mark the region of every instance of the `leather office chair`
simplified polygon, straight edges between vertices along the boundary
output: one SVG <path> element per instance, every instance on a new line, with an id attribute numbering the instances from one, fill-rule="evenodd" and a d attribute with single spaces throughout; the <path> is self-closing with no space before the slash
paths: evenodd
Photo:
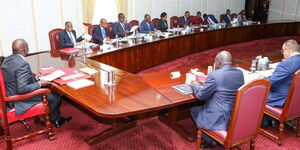
<path id="1" fill-rule="evenodd" d="M 53 126 L 49 119 L 49 114 L 50 110 L 48 106 L 48 102 L 46 99 L 46 95 L 44 95 L 51 92 L 49 91 L 51 90 L 42 88 L 26 94 L 10 96 L 8 98 L 6 95 L 6 90 L 4 80 L 1 69 L 0 70 L 0 126 L 1 124 L 0 131 L 0 135 L 4 134 L 7 145 L 7 149 L 11 150 L 12 148 L 12 144 L 18 141 L 28 138 L 34 137 L 38 135 L 46 133 L 48 136 L 48 140 L 52 140 L 56 139 L 55 135 L 53 132 Z M 14 108 L 8 111 L 6 109 L 6 103 L 10 101 L 18 101 L 25 100 L 32 97 L 36 96 L 38 95 L 43 95 L 42 102 L 39 103 L 32 107 L 23 114 L 21 115 L 16 115 L 15 109 Z M 27 135 L 21 137 L 15 138 L 11 137 L 9 126 L 12 122 L 13 123 L 19 121 L 21 121 L 25 126 L 30 133 Z M 46 125 L 45 129 L 38 131 L 34 132 L 26 123 L 24 119 L 36 116 L 40 116 L 41 115 L 44 117 Z"/>
<path id="2" fill-rule="evenodd" d="M 135 20 L 131 20 L 129 23 L 130 26 L 132 27 L 137 25 L 138 27 L 139 25 L 139 21 Z M 140 31 L 139 28 L 139 26 L 137 30 L 139 32 Z"/>
<path id="3" fill-rule="evenodd" d="M 51 50 L 59 50 L 60 48 L 59 36 L 59 32 L 63 30 L 64 29 L 57 28 L 52 30 L 48 33 L 49 37 Z"/>
<path id="4" fill-rule="evenodd" d="M 282 143 L 284 128 L 284 123 L 287 121 L 297 118 L 298 122 L 296 137 L 300 137 L 300 91 L 300 70 L 299 70 L 294 74 L 293 79 L 290 88 L 289 92 L 284 105 L 283 108 L 272 107 L 268 105 L 266 105 L 266 107 L 265 114 L 279 121 L 280 122 L 279 127 L 279 134 L 277 135 L 272 134 L 272 133 L 261 128 L 259 132 L 266 136 L 276 140 L 278 145 L 281 145 Z"/>
<path id="5" fill-rule="evenodd" d="M 179 20 L 177 19 L 180 19 L 176 16 L 172 16 L 170 19 L 170 28 L 172 29 L 173 28 L 177 28 L 177 27 L 179 24 Z"/>
<path id="6" fill-rule="evenodd" d="M 154 18 L 153 20 L 152 18 L 152 23 L 155 29 L 157 27 L 157 23 L 159 19 L 158 18 Z"/>
<path id="7" fill-rule="evenodd" d="M 88 27 L 88 34 L 92 36 L 93 34 L 94 27 L 95 28 L 100 25 L 92 25 Z M 93 42 L 93 38 L 92 38 L 90 42 Z"/>
<path id="8" fill-rule="evenodd" d="M 208 130 L 198 127 L 197 140 L 197 149 L 200 149 L 201 139 L 201 134 L 204 133 L 211 137 L 223 145 L 225 149 L 229 149 L 242 143 L 246 141 L 250 140 L 250 149 L 253 150 L 255 146 L 255 137 L 256 137 L 262 120 L 263 114 L 271 85 L 269 81 L 263 80 L 256 80 L 244 85 L 238 89 L 233 108 L 232 112 L 231 117 L 227 131 Z"/>
<path id="9" fill-rule="evenodd" d="M 112 22 L 108 22 L 107 25 L 109 36 L 112 40 L 113 39 L 116 37 L 114 37 L 112 27 L 113 23 Z"/>

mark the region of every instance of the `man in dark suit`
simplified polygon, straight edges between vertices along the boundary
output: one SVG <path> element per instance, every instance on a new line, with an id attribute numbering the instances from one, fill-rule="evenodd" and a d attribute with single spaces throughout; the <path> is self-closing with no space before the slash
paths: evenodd
<path id="1" fill-rule="evenodd" d="M 67 21 L 65 24 L 65 29 L 60 32 L 59 35 L 60 47 L 62 48 L 73 47 L 77 45 L 80 45 L 79 41 L 80 43 L 83 39 L 82 36 L 78 37 L 77 39 L 75 30 L 73 30 L 73 27 L 71 22 Z"/>
<path id="2" fill-rule="evenodd" d="M 260 5 L 259 14 L 260 22 L 265 23 L 267 22 L 267 18 L 269 9 L 269 1 L 265 0 L 264 0 L 262 4 Z"/>
<path id="3" fill-rule="evenodd" d="M 157 25 L 157 30 L 159 30 L 163 32 L 166 32 L 168 28 L 167 17 L 167 13 L 163 12 L 160 16 L 161 19 L 158 20 Z"/>
<path id="4" fill-rule="evenodd" d="M 145 33 L 147 34 L 151 32 L 152 31 L 154 31 L 154 26 L 152 24 L 151 20 L 151 16 L 149 14 L 145 14 L 144 19 L 140 24 L 140 31 L 141 33 Z"/>
<path id="5" fill-rule="evenodd" d="M 223 15 L 223 22 L 227 24 L 230 24 L 232 20 L 231 17 L 231 10 L 229 9 L 227 9 L 226 14 Z"/>
<path id="6" fill-rule="evenodd" d="M 190 12 L 188 11 L 186 11 L 184 15 L 184 16 L 179 17 L 179 26 L 181 27 L 185 27 L 190 25 L 192 21 L 190 16 Z"/>
<path id="7" fill-rule="evenodd" d="M 119 13 L 118 16 L 118 21 L 116 22 L 112 25 L 112 29 L 114 36 L 118 35 L 118 37 L 124 37 L 128 35 L 131 28 L 129 24 L 126 22 L 125 21 L 125 17 L 123 13 Z"/>
<path id="8" fill-rule="evenodd" d="M 4 77 L 6 88 L 7 96 L 11 96 L 15 95 L 28 93 L 38 89 L 42 87 L 47 87 L 52 83 L 45 81 L 37 81 L 31 70 L 30 65 L 26 62 L 24 57 L 28 54 L 28 45 L 26 41 L 22 39 L 17 39 L 12 43 L 13 54 L 6 58 L 5 59 L 2 65 L 2 72 Z M 60 104 L 60 95 L 53 93 L 46 95 L 48 100 L 51 112 L 50 113 L 50 119 L 57 128 L 66 123 L 71 120 L 71 117 L 65 118 L 61 117 L 59 108 Z M 13 101 L 7 103 L 7 109 L 10 109 L 14 107 L 16 111 L 16 115 L 23 114 L 28 109 L 42 101 L 42 95 L 25 100 L 21 101 Z"/>
<path id="9" fill-rule="evenodd" d="M 215 19 L 214 15 L 210 14 L 211 15 L 204 14 L 203 17 L 204 21 L 207 25 L 211 25 L 218 24 L 218 22 L 216 18 Z"/>
<path id="10" fill-rule="evenodd" d="M 205 129 L 212 130 L 227 130 L 228 124 L 229 123 L 237 89 L 244 84 L 244 79 L 242 71 L 232 67 L 232 57 L 230 53 L 226 51 L 221 51 L 223 52 L 218 53 L 215 59 L 215 63 L 217 70 L 209 73 L 205 82 L 206 83 L 200 83 L 197 81 L 192 82 L 191 86 L 194 94 L 198 100 L 206 102 L 203 106 L 196 106 L 191 109 L 191 115 L 196 124 L 200 127 Z M 215 141 L 214 141 L 206 135 L 202 135 L 203 139 L 207 142 L 213 145 L 216 145 Z"/>
<path id="11" fill-rule="evenodd" d="M 109 39 L 109 38 L 107 26 L 107 22 L 106 19 L 102 18 L 100 21 L 100 25 L 93 29 L 93 33 L 92 36 L 94 42 L 97 43 L 104 43 L 102 42 Z"/>

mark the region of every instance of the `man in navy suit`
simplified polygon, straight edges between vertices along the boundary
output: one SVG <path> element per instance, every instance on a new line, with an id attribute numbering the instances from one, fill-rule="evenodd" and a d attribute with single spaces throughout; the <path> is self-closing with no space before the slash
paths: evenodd
<path id="1" fill-rule="evenodd" d="M 207 25 L 211 25 L 216 24 L 218 23 L 217 19 L 213 16 L 215 15 L 209 14 L 211 15 L 204 14 L 203 17 L 204 21 Z"/>
<path id="2" fill-rule="evenodd" d="M 273 73 L 270 77 L 264 78 L 272 83 L 268 99 L 267 104 L 273 107 L 283 107 L 284 104 L 289 91 L 292 80 L 292 78 L 295 72 L 299 69 L 300 69 L 300 59 L 299 46 L 296 40 L 288 40 L 283 44 L 282 49 L 282 53 L 284 56 L 285 60 L 278 64 L 278 65 Z"/>
<path id="3" fill-rule="evenodd" d="M 126 22 L 125 21 L 125 17 L 123 13 L 119 13 L 118 16 L 118 20 L 120 20 L 116 22 L 112 25 L 112 29 L 114 36 L 118 35 L 118 37 L 123 37 L 127 36 L 127 33 L 128 35 L 131 28 L 130 25 Z"/>
<path id="4" fill-rule="evenodd" d="M 190 12 L 188 11 L 186 11 L 183 17 L 182 15 L 179 19 L 179 26 L 181 27 L 185 27 L 190 25 L 192 21 L 190 16 Z"/>
<path id="5" fill-rule="evenodd" d="M 109 39 L 109 37 L 107 27 L 107 23 L 106 19 L 102 18 L 100 21 L 100 25 L 93 29 L 93 35 L 92 33 L 93 42 L 98 43 L 102 43 L 107 40 Z"/>
<path id="6" fill-rule="evenodd" d="M 191 111 L 191 115 L 196 124 L 200 127 L 205 129 L 212 130 L 227 130 L 228 124 L 229 123 L 237 89 L 244 84 L 244 79 L 242 71 L 232 67 L 232 58 L 231 54 L 227 51 L 223 51 L 218 53 L 215 59 L 215 63 L 217 70 L 209 73 L 205 82 L 206 83 L 200 83 L 197 81 L 192 82 L 191 86 L 194 93 L 197 99 L 206 103 L 202 106 L 196 106 L 192 107 Z M 211 139 L 211 138 L 204 134 L 202 137 L 207 142 L 213 145 L 216 145 L 215 141 Z"/>
<path id="7" fill-rule="evenodd" d="M 65 29 L 60 32 L 59 34 L 60 48 L 75 47 L 73 46 L 80 45 L 80 43 L 83 39 L 82 36 L 81 36 L 77 38 L 76 37 L 76 33 L 74 29 L 73 31 L 73 27 L 71 22 L 69 21 L 68 20 L 65 24 Z"/>
<path id="8" fill-rule="evenodd" d="M 151 32 L 152 31 L 154 31 L 154 28 L 152 24 L 150 15 L 149 14 L 145 14 L 144 19 L 140 24 L 140 31 L 141 33 L 145 33 L 147 34 Z"/>
<path id="9" fill-rule="evenodd" d="M 162 32 L 166 32 L 168 28 L 167 17 L 167 13 L 165 12 L 163 12 L 160 16 L 161 19 L 158 20 L 157 25 L 157 30 L 160 30 Z"/>
<path id="10" fill-rule="evenodd" d="M 226 12 L 227 13 L 223 15 L 223 22 L 227 23 L 225 24 L 230 24 L 231 22 L 231 15 L 230 17 L 231 13 L 231 10 L 229 9 L 227 9 Z"/>

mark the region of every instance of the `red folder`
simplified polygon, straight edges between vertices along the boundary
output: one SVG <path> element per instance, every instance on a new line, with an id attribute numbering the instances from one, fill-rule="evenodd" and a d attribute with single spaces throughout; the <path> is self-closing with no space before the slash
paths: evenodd
<path id="1" fill-rule="evenodd" d="M 70 82 L 82 79 L 92 78 L 90 77 L 92 76 L 82 73 L 85 75 L 83 76 L 82 76 L 74 78 L 67 80 L 63 80 L 60 78 L 58 78 L 52 81 L 60 85 L 65 85 Z M 64 77 L 79 73 L 81 73 L 83 72 L 81 72 L 77 69 L 73 68 L 66 68 L 61 70 L 64 71 L 66 74 L 63 76 L 61 77 Z"/>
<path id="2" fill-rule="evenodd" d="M 80 51 L 76 48 L 70 47 L 69 48 L 65 48 L 60 50 L 63 54 L 64 53 L 70 54 L 79 52 Z"/>
<path id="3" fill-rule="evenodd" d="M 42 76 L 45 76 L 57 70 L 58 69 L 52 68 L 50 69 L 40 69 L 40 71 L 39 71 Z"/>

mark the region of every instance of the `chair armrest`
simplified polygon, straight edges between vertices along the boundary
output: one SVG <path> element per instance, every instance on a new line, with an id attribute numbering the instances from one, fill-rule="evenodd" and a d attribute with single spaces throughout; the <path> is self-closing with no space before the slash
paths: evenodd
<path id="1" fill-rule="evenodd" d="M 41 95 L 44 94 L 49 94 L 52 92 L 49 89 L 45 88 L 42 88 L 38 89 L 29 93 L 24 94 L 20 95 L 16 95 L 7 97 L 4 97 L 4 100 L 7 101 L 18 101 L 23 100 L 34 97 L 35 96 Z"/>

